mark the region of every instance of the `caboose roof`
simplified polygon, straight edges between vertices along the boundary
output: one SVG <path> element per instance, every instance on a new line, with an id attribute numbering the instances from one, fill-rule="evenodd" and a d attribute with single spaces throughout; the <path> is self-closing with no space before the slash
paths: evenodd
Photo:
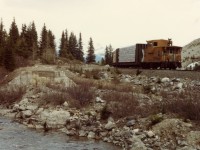
<path id="1" fill-rule="evenodd" d="M 148 43 L 161 41 L 167 41 L 169 40 L 161 39 L 157 39 L 153 40 L 149 40 L 147 41 Z"/>

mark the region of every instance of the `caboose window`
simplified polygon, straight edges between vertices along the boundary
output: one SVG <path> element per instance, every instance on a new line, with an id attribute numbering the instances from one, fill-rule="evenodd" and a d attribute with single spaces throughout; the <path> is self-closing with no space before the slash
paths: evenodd
<path id="1" fill-rule="evenodd" d="M 154 41 L 153 46 L 157 46 L 157 42 L 155 42 Z"/>
<path id="2" fill-rule="evenodd" d="M 173 52 L 173 50 L 171 48 L 170 51 L 171 55 Z"/>

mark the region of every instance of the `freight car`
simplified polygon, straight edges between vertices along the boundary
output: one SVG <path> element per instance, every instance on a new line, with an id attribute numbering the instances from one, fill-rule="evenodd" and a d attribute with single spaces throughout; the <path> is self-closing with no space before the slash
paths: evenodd
<path id="1" fill-rule="evenodd" d="M 166 40 L 162 39 L 158 40 L 153 40 L 147 41 L 147 44 L 137 44 L 132 46 L 121 48 L 116 49 L 113 53 L 113 66 L 118 67 L 131 67 L 150 68 L 155 69 L 160 68 L 160 69 L 164 68 L 165 69 L 167 68 L 172 69 L 181 68 L 181 53 L 182 47 L 172 45 L 172 40 L 170 39 Z"/>

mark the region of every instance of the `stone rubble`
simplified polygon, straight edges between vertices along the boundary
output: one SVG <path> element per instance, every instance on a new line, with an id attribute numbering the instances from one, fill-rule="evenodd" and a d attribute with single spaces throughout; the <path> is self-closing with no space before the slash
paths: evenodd
<path id="1" fill-rule="evenodd" d="M 94 101 L 94 105 L 88 110 L 81 110 L 70 108 L 67 101 L 60 106 L 55 108 L 40 106 L 36 101 L 36 99 L 40 98 L 40 95 L 31 95 L 23 98 L 21 101 L 13 105 L 12 109 L 1 109 L 0 115 L 12 117 L 21 122 L 29 128 L 46 131 L 51 130 L 58 130 L 69 136 L 75 136 L 86 137 L 90 139 L 102 140 L 119 146 L 126 150 L 155 150 L 159 149 L 164 150 L 168 149 L 187 150 L 193 150 L 200 149 L 200 131 L 193 131 L 192 129 L 193 125 L 176 118 L 172 119 L 164 118 L 161 114 L 161 118 L 160 122 L 154 125 L 149 129 L 144 125 L 148 123 L 148 118 L 123 118 L 120 120 L 115 120 L 111 117 L 106 121 L 102 121 L 100 115 L 101 115 L 101 111 L 105 105 L 106 101 L 99 96 L 98 95 Z M 119 75 L 120 82 L 131 83 L 135 86 L 144 86 L 147 93 L 155 94 L 163 90 L 169 92 L 179 92 L 183 91 L 185 87 L 189 86 L 194 87 L 200 85 L 200 81 L 191 81 L 188 79 L 175 78 L 171 79 L 167 77 L 163 78 L 155 77 L 148 78 L 144 76 Z M 153 97 L 143 94 L 138 95 L 138 99 L 147 103 L 151 103 Z M 102 74 L 103 78 L 109 78 L 107 73 Z M 158 96 L 154 99 L 161 101 L 163 100 Z M 125 123 L 122 125 L 117 124 L 120 121 Z"/>

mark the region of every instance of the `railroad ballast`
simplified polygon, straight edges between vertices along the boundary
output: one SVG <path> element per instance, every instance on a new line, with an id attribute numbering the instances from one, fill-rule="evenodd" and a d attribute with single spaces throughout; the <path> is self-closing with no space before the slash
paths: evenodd
<path id="1" fill-rule="evenodd" d="M 173 46 L 172 44 L 172 40 L 170 39 L 167 40 L 161 39 L 157 40 L 153 40 L 147 41 L 147 44 L 140 44 L 138 43 L 132 46 L 121 48 L 116 49 L 113 53 L 113 66 L 120 67 L 132 67 L 151 68 L 155 69 L 159 68 L 163 68 L 165 69 L 167 68 L 172 69 L 181 68 L 181 53 L 182 47 L 178 46 Z"/>

